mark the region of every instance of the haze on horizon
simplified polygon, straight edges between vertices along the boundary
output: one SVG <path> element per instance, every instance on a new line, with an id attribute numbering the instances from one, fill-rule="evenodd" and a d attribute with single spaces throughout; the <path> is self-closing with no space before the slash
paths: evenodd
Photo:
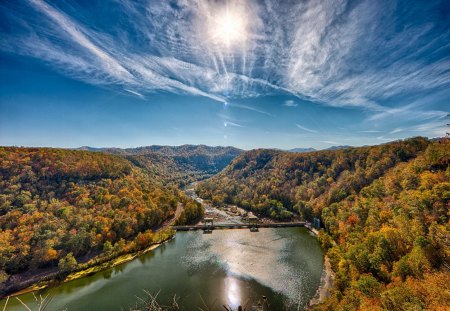
<path id="1" fill-rule="evenodd" d="M 162 145 L 199 144 L 233 146 L 245 149 L 264 147 L 287 149 L 299 147 L 327 148 L 333 145 L 371 145 L 418 135 L 432 137 L 445 135 L 449 103 L 450 69 L 450 2 L 434 0 L 425 2 L 419 1 L 216 1 L 62 1 L 21 0 L 0 2 L 0 145 L 71 147 L 133 147 L 157 144 Z"/>

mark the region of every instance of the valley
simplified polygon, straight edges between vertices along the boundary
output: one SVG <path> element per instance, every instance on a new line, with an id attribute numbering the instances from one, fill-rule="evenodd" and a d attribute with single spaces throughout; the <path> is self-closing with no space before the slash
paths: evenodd
<path id="1" fill-rule="evenodd" d="M 0 0 L 0 311 L 194 311 L 450 311 L 450 1 L 366 0 L 311 0 L 291 1 L 269 0 L 63 0 Z"/>
<path id="2" fill-rule="evenodd" d="M 202 265 L 208 263 L 216 256 L 229 258 L 217 262 L 239 287 L 235 292 L 244 293 L 242 286 L 252 286 L 247 298 L 257 300 L 261 292 L 278 306 L 298 303 L 305 308 L 315 295 L 323 270 L 323 257 L 316 252 L 314 262 L 320 262 L 312 279 L 286 289 L 304 293 L 301 302 L 275 284 L 266 281 L 270 278 L 249 267 L 235 275 L 234 267 L 255 256 L 246 246 L 253 239 L 258 242 L 251 247 L 262 248 L 269 237 L 280 236 L 284 246 L 279 244 L 271 272 L 296 269 L 313 259 L 292 259 L 296 264 L 278 265 L 283 255 L 296 256 L 309 246 L 293 243 L 309 233 L 305 228 L 262 228 L 270 223 L 320 220 L 322 228 L 314 239 L 327 256 L 327 265 L 335 272 L 335 281 L 327 299 L 322 298 L 313 308 L 321 310 L 333 305 L 384 306 L 413 296 L 398 296 L 392 286 L 399 287 L 417 298 L 417 303 L 429 306 L 445 305 L 446 293 L 438 294 L 431 291 L 449 277 L 447 268 L 450 253 L 442 237 L 448 234 L 449 172 L 449 141 L 429 141 L 420 137 L 406 140 L 376 146 L 296 153 L 262 149 L 236 153 L 233 157 L 222 149 L 188 147 L 200 153 L 207 149 L 207 154 L 194 155 L 183 150 L 181 155 L 165 146 L 165 155 L 153 153 L 162 148 L 145 147 L 145 151 L 77 150 L 1 147 L 1 236 L 2 290 L 4 296 L 37 282 L 52 285 L 45 293 L 54 293 L 56 305 L 73 304 L 73 296 L 63 295 L 67 288 L 100 284 L 112 286 L 102 275 L 113 274 L 118 280 L 129 275 L 121 273 L 156 252 L 164 262 L 170 259 L 160 249 L 170 248 L 180 258 L 197 242 L 214 248 L 212 253 L 205 252 Z M 219 225 L 243 225 L 250 217 L 260 225 L 258 232 L 247 230 L 213 230 L 209 237 L 199 232 L 173 232 L 171 225 L 202 224 L 207 217 Z M 208 278 L 207 266 L 191 275 L 188 271 L 194 267 L 181 265 L 188 277 L 190 291 L 202 291 L 192 283 L 196 277 Z M 180 292 L 176 287 L 160 279 L 151 285 L 155 292 L 162 283 L 165 294 Z M 184 171 L 179 167 L 174 170 L 169 162 L 175 159 L 194 169 Z M 242 256 L 227 257 L 226 253 L 238 251 L 234 247 L 242 248 Z M 186 298 L 185 304 L 192 307 L 200 302 Z M 223 246 L 221 252 L 209 245 L 213 241 Z M 214 287 L 227 280 L 220 277 L 210 284 Z M 230 296 L 224 296 L 224 303 L 238 303 Z M 218 173 L 217 163 L 230 162 Z M 124 305 L 131 303 L 130 297 L 122 297 Z M 57 285 L 56 279 L 72 282 Z M 137 283 L 144 288 L 150 284 L 142 281 Z M 255 280 L 254 285 L 248 285 L 246 279 Z M 24 299 L 30 302 L 31 294 L 25 294 Z M 242 236 L 244 240 L 236 244 L 236 238 Z M 175 271 L 163 270 L 169 275 Z M 225 154 L 222 160 L 217 154 Z M 426 289 L 419 284 L 428 284 Z"/>

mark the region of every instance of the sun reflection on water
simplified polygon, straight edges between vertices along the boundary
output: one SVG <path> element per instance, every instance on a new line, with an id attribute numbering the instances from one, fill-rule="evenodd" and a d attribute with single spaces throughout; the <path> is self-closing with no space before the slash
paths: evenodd
<path id="1" fill-rule="evenodd" d="M 227 296 L 227 302 L 229 306 L 233 308 L 237 308 L 241 303 L 241 294 L 239 282 L 237 279 L 231 276 L 227 276 L 224 280 L 225 288 L 225 292 Z"/>

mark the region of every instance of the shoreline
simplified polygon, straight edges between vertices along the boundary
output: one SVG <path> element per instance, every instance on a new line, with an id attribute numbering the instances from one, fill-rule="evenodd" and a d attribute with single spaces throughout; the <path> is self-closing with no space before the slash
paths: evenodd
<path id="1" fill-rule="evenodd" d="M 41 276 L 34 282 L 29 282 L 30 285 L 23 286 L 22 289 L 16 290 L 12 290 L 11 293 L 0 297 L 0 301 L 9 297 L 13 297 L 43 289 L 51 286 L 69 282 L 73 280 L 82 278 L 90 275 L 119 265 L 130 261 L 155 249 L 164 243 L 171 240 L 175 237 L 175 233 L 173 230 L 171 234 L 167 239 L 151 245 L 144 249 L 137 251 L 121 255 L 99 263 L 92 263 L 92 265 L 87 264 L 97 258 L 95 256 L 86 262 L 82 264 L 87 266 L 86 267 L 72 272 L 61 281 L 58 281 L 59 273 L 58 271 L 48 273 Z M 156 233 L 168 229 L 172 230 L 170 226 L 177 220 L 183 210 L 183 204 L 178 204 L 175 214 L 173 218 L 165 221 L 159 228 L 154 231 Z"/>
<path id="2" fill-rule="evenodd" d="M 324 259 L 323 268 L 322 272 L 319 286 L 316 291 L 315 295 L 311 298 L 308 304 L 308 309 L 323 302 L 328 297 L 331 295 L 331 290 L 334 286 L 334 273 L 331 267 L 330 259 L 324 254 Z M 308 227 L 309 231 L 318 237 L 319 231 L 316 229 Z"/>
<path id="3" fill-rule="evenodd" d="M 1 298 L 1 300 L 5 299 L 8 297 L 15 297 L 24 294 L 44 289 L 52 286 L 53 285 L 59 285 L 97 273 L 120 265 L 131 261 L 147 253 L 156 249 L 165 243 L 174 239 L 175 235 L 165 240 L 158 243 L 152 245 L 142 250 L 132 253 L 121 255 L 103 263 L 96 265 L 77 271 L 70 273 L 64 280 L 60 281 L 55 281 L 55 278 L 48 280 L 39 281 L 34 284 L 23 289 L 12 293 Z"/>
<path id="4" fill-rule="evenodd" d="M 323 302 L 327 298 L 332 294 L 330 292 L 334 285 L 334 276 L 329 259 L 325 254 L 324 259 L 324 263 L 319 287 L 317 288 L 316 293 L 309 301 L 308 308 L 310 308 Z"/>

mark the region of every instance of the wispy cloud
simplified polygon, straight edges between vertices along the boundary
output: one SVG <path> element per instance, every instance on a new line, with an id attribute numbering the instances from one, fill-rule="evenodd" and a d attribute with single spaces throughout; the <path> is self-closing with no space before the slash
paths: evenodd
<path id="1" fill-rule="evenodd" d="M 113 25 L 94 19 L 89 11 L 96 8 L 94 3 L 87 6 L 75 3 L 54 2 L 50 4 L 42 0 L 27 0 L 28 5 L 16 5 L 12 2 L 4 2 L 0 8 L 1 18 L 12 27 L 1 28 L 0 50 L 39 58 L 61 72 L 85 82 L 116 87 L 139 96 L 161 91 L 207 97 L 219 102 L 280 93 L 323 105 L 337 107 L 351 107 L 371 111 L 370 121 L 379 121 L 390 116 L 411 112 L 407 99 L 448 89 L 450 82 L 450 43 L 450 28 L 445 21 L 430 21 L 411 23 L 411 16 L 396 13 L 397 8 L 405 4 L 395 1 L 384 2 L 365 0 L 354 3 L 348 0 L 330 2 L 316 1 L 290 3 L 273 0 L 257 1 L 228 1 L 228 8 L 245 19 L 246 39 L 237 46 L 227 47 L 210 33 L 214 21 L 225 9 L 221 3 L 200 0 L 193 2 L 178 0 L 175 5 L 165 1 L 144 2 L 124 0 L 101 5 L 102 12 L 121 22 Z M 439 117 L 443 112 L 423 107 L 421 113 L 422 119 Z M 273 114 L 248 106 L 234 106 L 273 116 Z M 437 3 L 415 5 L 436 10 Z M 282 105 L 292 107 L 299 105 L 293 100 L 288 100 Z M 394 99 L 398 103 L 393 106 L 385 103 Z"/>
<path id="2" fill-rule="evenodd" d="M 124 89 L 125 91 L 132 94 L 137 96 L 142 99 L 145 99 L 145 96 L 138 92 L 128 89 Z"/>
<path id="3" fill-rule="evenodd" d="M 448 132 L 448 125 L 444 122 L 436 122 L 432 122 L 424 123 L 413 126 L 409 129 L 409 130 L 417 135 L 429 135 L 433 137 L 441 137 L 445 136 L 445 133 Z"/>
<path id="4" fill-rule="evenodd" d="M 375 138 L 378 140 L 385 141 L 392 141 L 396 139 L 392 138 L 391 138 L 383 136 L 379 136 Z"/>
<path id="5" fill-rule="evenodd" d="M 415 120 L 438 119 L 442 118 L 446 116 L 447 112 L 443 111 L 427 110 L 421 109 L 417 109 L 413 106 L 408 105 L 398 108 L 390 108 L 386 109 L 382 112 L 373 115 L 368 118 L 368 121 L 374 121 L 383 120 L 383 119 L 396 117 L 400 120 Z"/>
<path id="6" fill-rule="evenodd" d="M 117 78 L 125 82 L 132 82 L 132 75 L 110 55 L 92 42 L 83 32 L 83 27 L 75 23 L 69 18 L 43 1 L 39 0 L 29 0 L 34 7 L 55 22 L 58 27 L 65 32 L 64 35 L 68 37 L 91 53 L 94 57 L 98 58 L 104 70 L 112 76 Z"/>
<path id="7" fill-rule="evenodd" d="M 335 145 L 341 145 L 341 143 L 334 141 L 329 141 L 325 140 L 327 141 L 319 141 L 326 144 Z"/>
<path id="8" fill-rule="evenodd" d="M 292 107 L 296 107 L 299 105 L 293 101 L 295 100 L 286 100 L 283 105 L 283 106 Z"/>
<path id="9" fill-rule="evenodd" d="M 433 53 L 432 46 L 441 47 L 444 43 L 449 34 L 433 35 L 433 24 L 419 25 L 406 28 L 401 32 L 395 32 L 388 25 L 408 24 L 409 20 L 403 20 L 403 15 L 394 15 L 396 1 L 388 2 L 361 1 L 355 6 L 346 1 L 337 2 L 309 2 L 301 6 L 303 12 L 292 11 L 293 15 L 300 14 L 295 22 L 297 31 L 292 34 L 292 46 L 289 52 L 289 70 L 286 81 L 292 89 L 326 103 L 337 106 L 360 106 L 375 110 L 383 110 L 383 100 L 397 95 L 424 90 L 437 89 L 449 84 L 450 78 L 448 71 L 450 63 L 446 58 L 435 59 L 432 63 L 425 64 L 413 60 L 415 56 L 426 51 Z M 426 40 L 430 36 L 434 37 L 434 42 Z"/>
<path id="10" fill-rule="evenodd" d="M 441 94 L 439 94 L 432 96 L 428 95 L 410 103 L 399 107 L 387 108 L 383 111 L 372 114 L 364 121 L 368 123 L 383 124 L 389 134 L 397 136 L 399 138 L 414 135 L 431 136 L 431 137 L 444 135 L 445 131 L 443 127 L 444 122 L 443 122 L 447 115 L 447 111 L 429 109 L 428 106 L 433 103 L 434 100 L 441 100 Z M 392 140 L 391 138 L 379 135 L 378 140 Z M 446 100 L 446 95 L 444 95 L 444 100 Z"/>
<path id="11" fill-rule="evenodd" d="M 224 124 L 225 127 L 231 126 L 236 127 L 242 127 L 244 126 L 230 121 L 225 121 Z"/>
<path id="12" fill-rule="evenodd" d="M 383 131 L 378 130 L 363 130 L 361 131 L 357 131 L 360 133 L 379 133 Z"/>
<path id="13" fill-rule="evenodd" d="M 297 127 L 302 130 L 312 133 L 318 133 L 318 131 L 316 130 L 310 129 L 299 124 L 296 124 Z"/>
<path id="14" fill-rule="evenodd" d="M 271 117 L 275 117 L 275 115 L 266 111 L 256 108 L 255 107 L 241 104 L 233 103 L 228 103 L 227 105 L 231 107 L 239 108 L 242 109 L 251 111 L 256 112 L 260 114 L 263 114 Z"/>
<path id="15" fill-rule="evenodd" d="M 413 135 L 420 135 L 424 136 L 428 135 L 434 137 L 444 136 L 448 128 L 445 121 L 442 117 L 440 120 L 431 120 L 403 128 L 396 128 L 390 131 L 389 134 L 407 133 L 408 136 Z"/>
<path id="16" fill-rule="evenodd" d="M 390 134 L 394 134 L 397 133 L 402 132 L 405 130 L 401 128 L 396 128 L 392 130 L 388 133 Z"/>

